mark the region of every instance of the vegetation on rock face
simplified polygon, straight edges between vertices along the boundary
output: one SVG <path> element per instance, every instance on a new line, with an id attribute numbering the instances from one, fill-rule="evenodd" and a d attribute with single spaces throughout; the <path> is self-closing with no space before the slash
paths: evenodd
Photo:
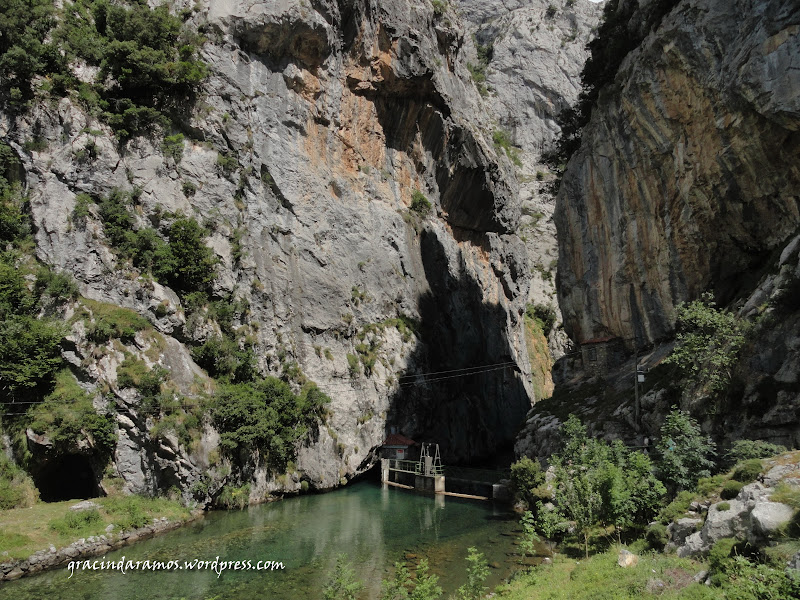
<path id="1" fill-rule="evenodd" d="M 314 385 L 309 385 L 298 395 L 294 394 L 288 384 L 272 376 L 253 382 L 222 385 L 213 400 L 211 415 L 213 423 L 220 432 L 220 447 L 231 455 L 238 461 L 257 452 L 265 463 L 277 472 L 284 472 L 288 462 L 294 459 L 297 443 L 306 440 L 324 415 L 324 407 L 331 400 Z"/>
<path id="2" fill-rule="evenodd" d="M 704 294 L 702 298 L 679 306 L 677 310 L 677 325 L 676 346 L 670 356 L 665 360 L 665 364 L 675 364 L 680 370 L 685 381 L 694 386 L 702 386 L 711 393 L 721 392 L 729 383 L 740 351 L 746 340 L 746 325 L 731 312 L 717 309 L 710 294 Z"/>
<path id="3" fill-rule="evenodd" d="M 89 442 L 98 454 L 108 456 L 116 444 L 116 422 L 112 416 L 98 414 L 93 405 L 90 395 L 81 388 L 70 371 L 65 369 L 58 373 L 53 392 L 47 396 L 43 402 L 33 407 L 28 413 L 30 429 L 36 433 L 45 435 L 52 442 L 55 452 L 65 454 L 75 450 L 81 441 Z"/>
<path id="4" fill-rule="evenodd" d="M 56 11 L 53 0 L 11 0 L 0 19 L 0 75 L 5 83 L 0 91 L 13 106 L 22 107 L 37 91 L 36 76 L 40 76 L 38 89 L 45 93 L 62 95 L 74 88 L 78 98 L 88 109 L 110 125 L 121 140 L 144 133 L 155 125 L 168 126 L 183 112 L 186 99 L 207 74 L 207 67 L 197 57 L 198 49 L 203 40 L 184 27 L 180 19 L 170 13 L 167 4 L 152 9 L 145 3 L 133 1 L 114 3 L 103 0 L 73 0 Z M 94 83 L 81 82 L 72 70 L 78 60 L 99 70 Z"/>

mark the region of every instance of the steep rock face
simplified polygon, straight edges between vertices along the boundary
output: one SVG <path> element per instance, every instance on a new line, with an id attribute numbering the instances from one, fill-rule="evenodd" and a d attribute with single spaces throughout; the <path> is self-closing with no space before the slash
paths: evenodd
<path id="1" fill-rule="evenodd" d="M 295 365 L 333 399 L 327 423 L 309 445 L 300 449 L 294 475 L 279 482 L 261 466 L 249 473 L 254 501 L 270 491 L 300 489 L 300 475 L 317 488 L 329 488 L 367 469 L 390 426 L 418 439 L 439 441 L 450 461 L 484 455 L 510 443 L 530 404 L 522 318 L 529 280 L 524 250 L 516 234 L 520 211 L 509 161 L 496 154 L 480 103 L 461 57 L 464 30 L 435 16 L 427 2 L 383 3 L 355 0 L 305 2 L 288 0 L 277 3 L 210 2 L 188 21 L 211 32 L 202 52 L 210 71 L 194 107 L 180 161 L 164 155 L 158 139 L 135 138 L 120 148 L 108 129 L 69 98 L 37 104 L 24 116 L 2 115 L 1 131 L 23 160 L 36 232 L 37 258 L 75 276 L 84 297 L 133 309 L 147 318 L 164 341 L 161 353 L 151 363 L 167 367 L 183 392 L 191 395 L 205 379 L 186 349 L 215 331 L 190 326 L 177 295 L 120 261 L 109 246 L 95 208 L 80 227 L 72 218 L 78 192 L 104 197 L 114 188 L 138 190 L 137 220 L 148 225 L 166 211 L 195 216 L 213 231 L 207 242 L 219 259 L 214 294 L 247 300 L 250 312 L 237 313 L 233 323 L 254 335 L 261 372 L 279 375 Z M 100 357 L 79 331 L 73 331 L 72 363 L 87 389 L 106 396 L 121 409 L 115 464 L 130 491 L 149 492 L 174 484 L 188 491 L 207 469 L 219 437 L 208 427 L 190 449 L 173 434 L 150 435 L 147 415 L 137 413 L 139 397 L 114 385 L 121 357 Z M 434 206 L 427 217 L 409 209 L 414 189 L 422 190 Z M 28 153 L 22 144 L 35 133 L 48 147 Z M 143 359 L 148 347 L 131 343 L 123 350 Z M 94 161 L 78 161 L 75 154 L 92 144 Z M 462 375 L 457 369 L 499 364 L 475 375 Z M 397 318 L 419 323 L 412 333 L 402 330 Z M 358 351 L 362 342 L 370 346 L 371 364 Z"/>
<path id="2" fill-rule="evenodd" d="M 484 71 L 485 102 L 493 118 L 495 131 L 506 132 L 512 143 L 519 148 L 517 173 L 522 214 L 517 232 L 524 243 L 531 269 L 531 282 L 527 301 L 531 304 L 551 307 L 557 314 L 556 325 L 561 321 L 556 298 L 555 279 L 558 252 L 553 214 L 555 203 L 549 188 L 552 177 L 542 161 L 542 155 L 560 131 L 555 119 L 563 108 L 574 104 L 580 91 L 580 73 L 587 56 L 586 47 L 600 18 L 601 5 L 585 1 L 555 5 L 545 0 L 503 2 L 501 7 L 495 4 L 473 0 L 461 0 L 456 4 L 469 34 L 464 47 L 474 72 Z M 559 358 L 566 351 L 569 341 L 561 328 L 555 326 L 548 337 L 549 353 L 554 358 Z M 546 370 L 549 382 L 550 359 L 544 360 L 533 351 L 531 355 L 532 367 Z M 536 343 L 528 339 L 529 350 Z"/>
<path id="3" fill-rule="evenodd" d="M 558 199 L 556 222 L 559 238 L 559 299 L 567 332 L 577 342 L 608 335 L 623 337 L 628 345 L 645 345 L 672 335 L 676 305 L 711 288 L 722 303 L 748 295 L 758 282 L 760 270 L 772 264 L 771 252 L 782 247 L 800 224 L 799 196 L 800 188 L 800 69 L 800 15 L 794 5 L 776 1 L 719 3 L 701 0 L 681 1 L 646 40 L 624 60 L 614 83 L 602 92 L 577 154 L 569 162 Z"/>

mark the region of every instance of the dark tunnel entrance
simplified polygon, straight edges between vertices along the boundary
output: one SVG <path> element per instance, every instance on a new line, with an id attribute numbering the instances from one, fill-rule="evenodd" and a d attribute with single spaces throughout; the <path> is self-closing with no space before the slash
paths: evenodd
<path id="1" fill-rule="evenodd" d="M 70 454 L 54 458 L 42 469 L 36 478 L 35 482 L 40 493 L 41 500 L 51 502 L 75 499 L 87 499 L 99 496 L 99 489 L 88 457 L 81 455 Z"/>

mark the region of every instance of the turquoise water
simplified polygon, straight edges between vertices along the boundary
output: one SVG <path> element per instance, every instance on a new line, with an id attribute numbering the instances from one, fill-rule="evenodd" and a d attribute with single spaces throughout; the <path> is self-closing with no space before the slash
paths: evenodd
<path id="1" fill-rule="evenodd" d="M 517 518 L 506 510 L 484 502 L 453 498 L 423 496 L 395 488 L 384 488 L 377 483 L 362 482 L 328 494 L 302 496 L 238 511 L 212 512 L 194 524 L 106 555 L 106 560 L 179 561 L 198 559 L 211 561 L 272 560 L 283 562 L 285 569 L 274 571 L 224 571 L 220 577 L 211 570 L 198 572 L 78 571 L 68 580 L 69 571 L 63 568 L 0 586 L 0 595 L 4 600 L 56 598 L 66 600 L 185 599 L 190 600 L 322 598 L 321 591 L 339 553 L 345 553 L 366 587 L 360 598 L 379 598 L 381 578 L 390 578 L 395 561 L 427 558 L 446 593 L 451 593 L 465 581 L 467 547 L 476 546 L 496 568 L 490 569 L 491 585 L 509 574 L 504 570 L 514 549 Z"/>

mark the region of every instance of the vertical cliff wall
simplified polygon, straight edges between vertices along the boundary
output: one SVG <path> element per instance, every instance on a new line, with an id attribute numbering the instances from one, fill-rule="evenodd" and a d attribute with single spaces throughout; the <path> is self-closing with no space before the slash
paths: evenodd
<path id="1" fill-rule="evenodd" d="M 96 405 L 117 409 L 118 440 L 112 463 L 130 491 L 151 492 L 175 485 L 187 492 L 216 468 L 218 435 L 206 422 L 191 446 L 168 425 L 144 410 L 139 392 L 123 386 L 119 374 L 127 356 L 168 370 L 169 386 L 189 398 L 213 392 L 214 385 L 192 359 L 191 350 L 221 330 L 214 317 L 192 318 L 178 295 L 115 254 L 95 203 L 87 205 L 83 193 L 97 200 L 119 189 L 135 193 L 135 228 L 158 224 L 163 215 L 181 214 L 196 218 L 211 232 L 207 241 L 218 261 L 212 297 L 237 302 L 230 326 L 253 344 L 261 373 L 281 376 L 297 385 L 309 378 L 332 398 L 326 423 L 298 455 L 295 471 L 279 479 L 261 466 L 249 472 L 253 500 L 272 490 L 298 490 L 303 479 L 319 489 L 335 486 L 368 468 L 389 427 L 396 427 L 409 437 L 440 442 L 449 461 L 484 456 L 509 445 L 531 402 L 522 318 L 530 279 L 523 246 L 516 234 L 520 211 L 510 160 L 492 144 L 492 129 L 462 57 L 464 31 L 453 14 L 436 14 L 428 2 L 376 2 L 369 0 L 286 1 L 177 3 L 189 26 L 206 34 L 201 56 L 210 69 L 181 128 L 180 152 L 165 152 L 164 131 L 119 143 L 106 124 L 84 109 L 75 94 L 36 100 L 26 112 L 0 114 L 0 132 L 21 159 L 33 219 L 37 259 L 75 277 L 82 298 L 64 316 L 94 314 L 104 306 L 128 307 L 149 321 L 147 331 L 134 338 L 103 345 L 86 335 L 92 321 L 73 317 L 66 356 L 82 387 L 94 396 Z M 73 64 L 77 76 L 92 79 L 91 69 Z M 432 205 L 412 204 L 421 193 Z"/>
<path id="2" fill-rule="evenodd" d="M 556 210 L 559 245 L 559 299 L 567 332 L 576 343 L 604 336 L 621 336 L 628 346 L 649 344 L 672 336 L 676 305 L 711 289 L 722 304 L 748 296 L 774 260 L 773 252 L 781 250 L 800 225 L 800 138 L 797 131 L 800 124 L 800 11 L 795 3 L 772 1 L 722 3 L 698 0 L 681 1 L 623 62 L 614 81 L 604 88 L 582 137 L 581 147 L 566 168 Z"/>

